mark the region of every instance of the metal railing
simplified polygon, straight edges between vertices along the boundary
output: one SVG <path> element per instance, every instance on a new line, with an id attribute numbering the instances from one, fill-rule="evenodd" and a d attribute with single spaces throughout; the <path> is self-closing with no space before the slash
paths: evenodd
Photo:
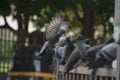
<path id="1" fill-rule="evenodd" d="M 87 68 L 82 66 L 78 67 L 72 70 L 68 73 L 66 73 L 62 76 L 62 80 L 91 80 L 89 77 L 89 72 Z M 113 69 L 101 68 L 97 71 L 96 75 L 95 80 L 116 80 L 116 77 L 115 79 L 116 75 L 116 70 Z M 64 68 L 62 67 L 60 67 L 59 70 L 60 71 Z"/>

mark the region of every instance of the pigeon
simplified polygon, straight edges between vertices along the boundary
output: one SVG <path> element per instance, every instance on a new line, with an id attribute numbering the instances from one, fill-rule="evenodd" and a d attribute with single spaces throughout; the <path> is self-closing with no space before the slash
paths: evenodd
<path id="1" fill-rule="evenodd" d="M 84 55 L 85 51 L 88 51 L 86 50 L 90 48 L 90 45 L 85 43 L 85 39 L 84 38 L 80 38 L 82 39 L 80 40 L 78 45 L 72 52 L 68 59 L 62 72 L 61 71 L 61 75 L 62 75 L 67 72 L 73 69 L 76 62 L 77 64 L 78 60 L 80 60 L 82 55 Z"/>
<path id="2" fill-rule="evenodd" d="M 89 67 L 90 70 L 92 70 L 90 74 L 93 80 L 95 77 L 95 75 L 97 71 L 100 67 L 104 67 L 104 65 L 111 65 L 114 60 L 116 59 L 117 49 L 118 47 L 119 49 L 120 45 L 119 42 L 113 42 L 105 46 L 97 52 L 96 51 L 95 59 L 94 63 L 90 66 Z"/>
<path id="3" fill-rule="evenodd" d="M 48 24 L 44 33 L 44 35 L 46 39 L 46 41 L 43 46 L 39 52 L 39 56 L 43 56 L 45 53 L 50 51 L 54 49 L 53 48 L 55 47 L 55 45 L 58 41 L 60 37 L 64 34 L 65 34 L 66 29 L 67 29 L 69 24 L 67 23 L 69 22 L 63 21 L 64 20 L 60 17 L 56 17 L 52 18 L 52 19 L 49 24 Z"/>
<path id="4" fill-rule="evenodd" d="M 72 39 L 71 40 L 68 36 L 66 39 L 66 43 L 64 53 L 64 57 L 62 59 L 60 64 L 63 64 L 64 65 L 67 61 L 70 55 L 75 48 L 75 43 L 80 40 L 82 36 L 80 35 L 78 35 L 78 36 Z"/>
<path id="5" fill-rule="evenodd" d="M 105 41 L 106 42 L 98 45 L 93 46 L 87 50 L 84 57 L 86 58 L 83 60 L 89 61 L 88 65 L 86 66 L 89 66 L 93 64 L 95 59 L 96 53 L 106 45 L 111 43 L 114 42 L 114 39 L 112 38 L 109 39 Z"/>

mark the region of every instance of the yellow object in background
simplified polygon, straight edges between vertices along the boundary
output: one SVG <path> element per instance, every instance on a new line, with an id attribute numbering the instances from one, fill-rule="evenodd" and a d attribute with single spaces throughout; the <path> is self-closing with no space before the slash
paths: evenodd
<path id="1" fill-rule="evenodd" d="M 51 78 L 55 78 L 57 76 L 54 74 L 47 73 L 35 72 L 8 72 L 8 76 L 26 76 L 37 77 L 41 77 L 45 80 L 50 80 Z"/>

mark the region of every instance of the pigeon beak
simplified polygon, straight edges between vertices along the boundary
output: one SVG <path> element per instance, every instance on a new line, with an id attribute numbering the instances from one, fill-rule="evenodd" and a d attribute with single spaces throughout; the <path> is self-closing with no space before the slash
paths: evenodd
<path id="1" fill-rule="evenodd" d="M 45 42 L 39 53 L 39 57 L 40 55 L 41 57 L 42 53 L 43 55 L 46 50 L 48 46 L 49 42 L 47 42 L 49 41 Z"/>

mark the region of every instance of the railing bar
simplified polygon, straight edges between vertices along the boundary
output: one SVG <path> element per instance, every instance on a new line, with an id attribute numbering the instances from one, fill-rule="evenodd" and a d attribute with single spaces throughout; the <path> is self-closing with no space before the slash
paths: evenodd
<path id="1" fill-rule="evenodd" d="M 64 74 L 64 80 L 66 80 L 66 74 Z"/>
<path id="2" fill-rule="evenodd" d="M 65 73 L 63 79 L 64 80 L 65 80 L 66 76 Z"/>
<path id="3" fill-rule="evenodd" d="M 86 75 L 84 75 L 84 80 L 86 80 Z"/>
<path id="4" fill-rule="evenodd" d="M 71 73 L 68 73 L 67 76 L 67 80 L 70 80 Z"/>
<path id="5" fill-rule="evenodd" d="M 71 80 L 71 78 L 72 74 L 70 72 L 69 75 L 69 79 L 67 80 Z"/>
<path id="6" fill-rule="evenodd" d="M 111 76 L 111 80 L 114 80 L 113 76 L 112 78 Z"/>
<path id="7" fill-rule="evenodd" d="M 71 77 L 70 80 L 74 80 L 74 78 L 73 78 L 75 73 L 71 73 Z"/>
<path id="8" fill-rule="evenodd" d="M 62 75 L 62 80 L 66 79 L 65 78 L 65 74 Z"/>
<path id="9" fill-rule="evenodd" d="M 88 80 L 88 75 L 85 75 L 85 80 Z"/>
<path id="10" fill-rule="evenodd" d="M 89 80 L 89 75 L 87 73 L 86 78 L 86 80 Z"/>
<path id="11" fill-rule="evenodd" d="M 66 80 L 69 80 L 70 73 L 67 73 L 67 77 Z"/>
<path id="12" fill-rule="evenodd" d="M 91 76 L 90 78 L 89 76 L 89 80 L 92 80 Z"/>
<path id="13" fill-rule="evenodd" d="M 79 74 L 76 74 L 77 78 L 77 80 L 79 80 Z"/>
<path id="14" fill-rule="evenodd" d="M 95 80 L 97 80 L 97 76 L 95 76 Z"/>
<path id="15" fill-rule="evenodd" d="M 112 80 L 116 80 L 115 77 L 112 77 Z"/>
<path id="16" fill-rule="evenodd" d="M 70 80 L 74 80 L 74 75 L 76 73 L 73 73 L 72 75 L 71 73 L 71 77 Z"/>
<path id="17" fill-rule="evenodd" d="M 102 76 L 98 77 L 101 79 L 99 80 L 102 80 Z"/>
<path id="18" fill-rule="evenodd" d="M 81 80 L 83 80 L 83 74 L 81 74 Z"/>
<path id="19" fill-rule="evenodd" d="M 75 74 L 73 72 L 72 80 L 75 80 Z"/>
<path id="20" fill-rule="evenodd" d="M 65 80 L 69 79 L 68 78 L 68 73 L 65 73 Z"/>
<path id="21" fill-rule="evenodd" d="M 108 77 L 105 77 L 105 80 L 108 80 Z"/>

